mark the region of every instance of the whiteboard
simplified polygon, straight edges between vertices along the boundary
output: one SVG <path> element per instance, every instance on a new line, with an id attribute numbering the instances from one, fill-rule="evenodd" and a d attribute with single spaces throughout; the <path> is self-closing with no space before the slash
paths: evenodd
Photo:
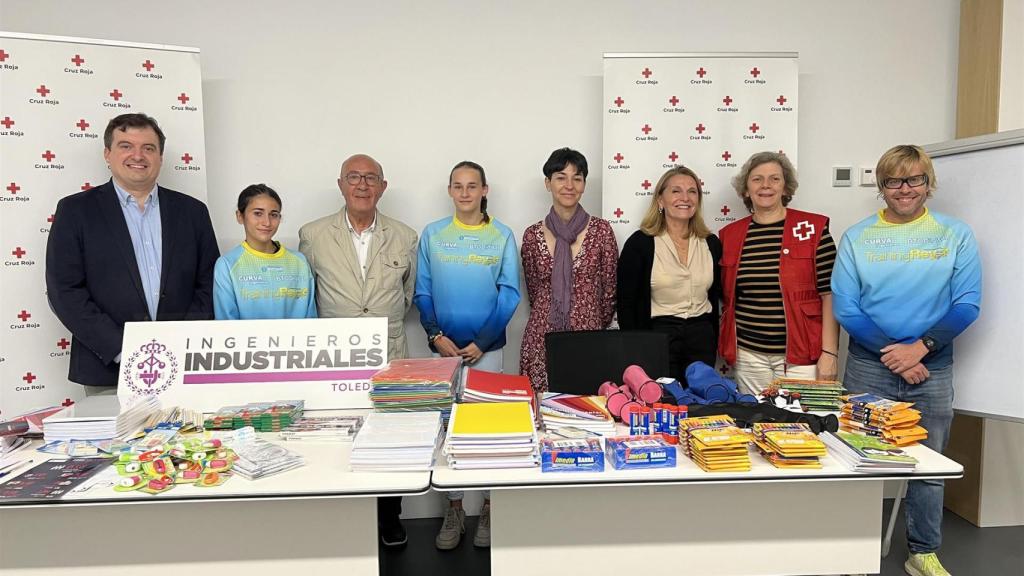
<path id="1" fill-rule="evenodd" d="M 954 341 L 954 407 L 958 412 L 1001 419 L 1024 421 L 1024 256 L 1024 129 L 925 146 L 933 159 L 938 187 L 928 204 L 930 208 L 958 218 L 970 225 L 977 239 L 982 260 L 983 280 L 981 311 L 979 319 Z"/>

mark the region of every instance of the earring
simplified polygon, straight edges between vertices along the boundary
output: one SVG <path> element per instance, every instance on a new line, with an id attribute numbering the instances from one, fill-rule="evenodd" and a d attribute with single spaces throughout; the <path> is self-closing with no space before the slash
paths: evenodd
<path id="1" fill-rule="evenodd" d="M 664 212 L 664 208 L 663 206 L 659 206 L 658 212 L 660 213 L 658 214 L 663 214 Z"/>

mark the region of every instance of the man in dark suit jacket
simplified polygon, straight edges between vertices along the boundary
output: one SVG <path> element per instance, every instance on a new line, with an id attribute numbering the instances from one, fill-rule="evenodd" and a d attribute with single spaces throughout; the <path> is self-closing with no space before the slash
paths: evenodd
<path id="1" fill-rule="evenodd" d="M 157 186 L 165 138 L 155 120 L 143 114 L 125 114 L 111 119 L 104 133 L 104 154 L 113 178 L 101 186 L 65 197 L 58 204 L 47 243 L 46 280 L 49 301 L 57 316 L 73 335 L 68 379 L 90 387 L 87 393 L 116 390 L 124 326 L 128 321 L 213 319 L 213 270 L 219 251 L 207 208 L 202 202 L 179 192 Z"/>

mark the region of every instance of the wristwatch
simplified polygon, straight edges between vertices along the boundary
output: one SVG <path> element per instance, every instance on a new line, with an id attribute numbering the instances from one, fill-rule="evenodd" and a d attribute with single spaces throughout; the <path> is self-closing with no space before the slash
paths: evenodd
<path id="1" fill-rule="evenodd" d="M 434 334 L 429 336 L 428 339 L 429 344 L 433 345 L 437 339 L 443 336 L 444 336 L 444 332 L 439 330 L 439 331 Z"/>
<path id="2" fill-rule="evenodd" d="M 927 349 L 929 353 L 934 352 L 938 347 L 938 343 L 934 339 L 929 336 L 924 336 L 920 339 Z"/>

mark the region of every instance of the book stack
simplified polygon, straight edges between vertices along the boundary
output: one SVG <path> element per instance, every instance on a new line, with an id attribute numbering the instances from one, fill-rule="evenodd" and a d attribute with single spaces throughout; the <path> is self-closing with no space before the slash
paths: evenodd
<path id="1" fill-rule="evenodd" d="M 535 408 L 535 396 L 532 386 L 528 377 L 523 375 L 504 374 L 469 368 L 467 372 L 466 380 L 461 399 L 462 403 L 491 402 L 529 402 Z"/>
<path id="2" fill-rule="evenodd" d="M 303 440 L 312 441 L 352 441 L 363 423 L 363 416 L 304 416 L 294 421 L 280 432 L 281 439 L 291 441 Z"/>
<path id="3" fill-rule="evenodd" d="M 842 404 L 841 396 L 845 390 L 840 382 L 833 380 L 809 380 L 790 378 L 781 378 L 773 381 L 772 386 L 780 390 L 784 389 L 797 394 L 801 406 L 811 411 L 819 411 L 834 412 L 839 410 Z"/>
<path id="4" fill-rule="evenodd" d="M 834 433 L 822 433 L 821 438 L 835 458 L 852 470 L 858 472 L 908 472 L 915 469 L 917 462 L 916 458 L 908 455 L 901 449 L 884 442 L 879 438 L 845 431 L 839 431 Z"/>
<path id="5" fill-rule="evenodd" d="M 304 400 L 282 401 L 252 403 L 240 406 L 230 406 L 222 407 L 204 421 L 204 427 L 208 429 L 238 429 L 250 426 L 261 432 L 278 432 L 285 428 L 302 415 L 304 408 Z"/>
<path id="6" fill-rule="evenodd" d="M 446 419 L 450 416 L 454 396 L 458 393 L 460 376 L 461 358 L 455 357 L 439 357 L 396 360 L 391 361 L 388 366 L 371 377 L 371 391 L 369 395 L 375 411 L 380 412 L 437 411 Z"/>
<path id="7" fill-rule="evenodd" d="M 457 469 L 513 468 L 532 467 L 539 465 L 538 441 L 532 412 L 528 403 L 522 402 L 501 403 L 467 403 L 454 405 L 446 437 L 444 451 L 450 468 Z"/>
<path id="8" fill-rule="evenodd" d="M 441 428 L 441 416 L 439 411 L 427 412 L 371 413 L 367 415 L 354 440 L 350 458 L 350 466 L 353 471 L 426 471 L 431 467 Z"/>
<path id="9" fill-rule="evenodd" d="M 724 472 L 749 471 L 751 467 L 748 446 L 751 440 L 748 434 L 741 430 L 729 416 L 722 415 L 699 418 L 686 419 L 679 421 L 680 433 L 680 444 L 685 454 L 706 472 Z"/>
<path id="10" fill-rule="evenodd" d="M 606 399 L 602 396 L 582 396 L 569 394 L 551 393 L 545 393 L 541 403 L 541 417 L 545 430 L 556 433 L 561 430 L 570 429 L 580 429 L 603 436 L 611 436 L 614 432 L 614 420 L 606 406 Z"/>
<path id="11" fill-rule="evenodd" d="M 820 457 L 827 453 L 826 446 L 811 430 L 806 423 L 779 423 L 759 422 L 752 425 L 753 442 L 762 456 L 778 468 L 821 468 Z"/>
<path id="12" fill-rule="evenodd" d="M 888 443 L 898 446 L 912 445 L 927 438 L 927 430 L 918 424 L 921 418 L 920 412 L 912 407 L 914 403 L 893 401 L 868 393 L 845 396 L 839 420 L 841 430 L 882 438 Z"/>

